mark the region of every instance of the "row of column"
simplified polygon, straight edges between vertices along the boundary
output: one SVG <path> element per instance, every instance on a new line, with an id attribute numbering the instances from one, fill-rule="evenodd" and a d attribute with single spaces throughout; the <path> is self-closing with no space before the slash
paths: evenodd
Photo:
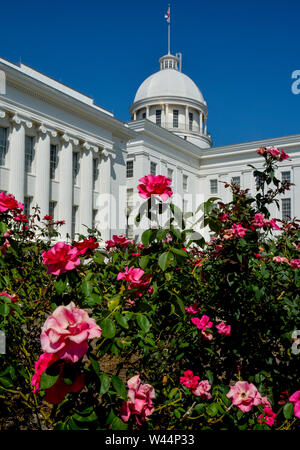
<path id="1" fill-rule="evenodd" d="M 164 104 L 163 106 L 162 104 L 161 117 L 162 125 L 166 127 L 167 128 L 173 128 L 173 123 L 169 122 L 169 104 Z M 198 109 L 199 117 L 199 133 L 202 134 L 206 135 L 207 133 L 207 122 L 206 118 L 200 109 L 199 111 Z M 189 128 L 189 113 L 190 111 L 188 106 L 185 106 L 185 127 L 186 131 L 190 131 Z M 150 106 L 146 105 L 146 119 L 149 119 L 150 115 Z M 137 118 L 137 112 L 134 112 L 134 120 L 138 119 Z M 178 127 L 180 130 L 180 125 Z"/>
<path id="2" fill-rule="evenodd" d="M 59 179 L 58 218 L 66 222 L 60 230 L 63 237 L 68 233 L 71 237 L 72 225 L 73 191 L 73 144 L 79 141 L 65 134 L 61 138 L 61 143 L 59 155 Z M 25 125 L 31 129 L 32 123 L 25 122 L 15 115 L 12 120 L 12 129 L 9 139 L 10 168 L 9 183 L 9 192 L 15 195 L 18 201 L 24 202 L 25 174 Z M 48 130 L 42 125 L 37 129 L 38 135 L 36 149 L 35 193 L 34 202 L 41 208 L 41 217 L 49 213 L 50 189 L 50 155 L 51 135 L 56 136 L 57 132 Z M 86 142 L 81 147 L 80 172 L 81 176 L 79 210 L 80 214 L 79 221 L 81 225 L 80 232 L 86 234 L 86 229 L 83 224 L 92 228 L 93 200 L 93 153 L 94 147 Z M 104 157 L 102 151 L 100 161 L 100 173 L 98 178 L 99 186 L 99 192 L 110 194 L 111 172 L 111 155 L 106 152 Z M 109 224 L 106 224 L 105 229 L 107 229 Z"/>

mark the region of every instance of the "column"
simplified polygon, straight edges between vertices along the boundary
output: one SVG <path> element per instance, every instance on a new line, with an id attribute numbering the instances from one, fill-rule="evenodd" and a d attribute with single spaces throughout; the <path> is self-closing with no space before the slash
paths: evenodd
<path id="1" fill-rule="evenodd" d="M 39 133 L 38 140 L 36 156 L 36 171 L 35 194 L 35 199 L 37 204 L 40 208 L 41 212 L 41 219 L 45 215 L 49 213 L 49 206 L 50 184 L 50 136 L 45 127 L 41 126 L 38 130 Z"/>
<path id="2" fill-rule="evenodd" d="M 136 113 L 136 111 L 135 113 L 134 111 L 133 120 L 136 121 L 136 116 L 137 118 Z"/>
<path id="3" fill-rule="evenodd" d="M 59 157 L 59 220 L 64 220 L 66 224 L 62 226 L 60 230 L 63 239 L 68 233 L 71 237 L 72 223 L 72 217 L 73 195 L 73 146 L 69 136 L 68 137 L 65 133 L 62 137 L 62 142 L 61 151 Z"/>
<path id="4" fill-rule="evenodd" d="M 110 153 L 107 149 L 103 149 L 100 155 L 100 172 L 99 176 L 100 182 L 100 186 L 99 190 L 100 194 L 97 201 L 98 216 L 96 220 L 99 224 L 98 228 L 101 233 L 102 239 L 105 241 L 111 239 L 111 218 L 112 214 L 111 207 L 112 209 L 111 194 L 111 178 L 112 162 Z"/>
<path id="5" fill-rule="evenodd" d="M 164 127 L 166 126 L 165 121 L 165 105 L 161 105 L 161 126 Z"/>
<path id="6" fill-rule="evenodd" d="M 203 134 L 203 115 L 201 111 L 199 113 L 200 123 L 199 121 L 200 125 L 200 133 Z"/>
<path id="7" fill-rule="evenodd" d="M 170 128 L 169 117 L 169 104 L 166 104 L 165 107 L 165 118 L 166 128 Z"/>
<path id="8" fill-rule="evenodd" d="M 204 134 L 207 135 L 207 119 L 205 116 L 204 127 Z"/>
<path id="9" fill-rule="evenodd" d="M 83 150 L 81 155 L 80 174 L 81 181 L 80 186 L 80 223 L 81 233 L 87 235 L 87 229 L 84 225 L 90 228 L 92 227 L 92 219 L 93 197 L 93 155 L 92 148 L 83 145 Z"/>
<path id="10" fill-rule="evenodd" d="M 24 201 L 25 161 L 25 128 L 24 124 L 19 117 L 15 115 L 12 120 L 12 128 L 11 133 L 9 139 L 9 157 L 10 163 L 9 186 L 9 193 L 13 194 L 17 200 L 23 203 Z"/>
<path id="11" fill-rule="evenodd" d="M 147 104 L 146 109 L 146 119 L 150 120 L 149 119 L 149 115 L 150 115 L 149 111 L 149 107 Z"/>
<path id="12" fill-rule="evenodd" d="M 188 106 L 186 106 L 185 109 L 185 128 L 187 132 L 189 129 L 188 113 Z"/>

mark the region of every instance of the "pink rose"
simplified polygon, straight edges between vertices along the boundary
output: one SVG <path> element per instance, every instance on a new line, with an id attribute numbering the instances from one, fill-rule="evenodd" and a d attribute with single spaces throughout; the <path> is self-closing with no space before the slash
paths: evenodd
<path id="1" fill-rule="evenodd" d="M 239 224 L 233 224 L 231 229 L 233 234 L 233 235 L 237 235 L 239 237 L 243 238 L 245 235 L 246 231 L 248 231 L 248 229 L 243 227 Z"/>
<path id="2" fill-rule="evenodd" d="M 299 390 L 295 392 L 289 397 L 289 401 L 293 403 L 294 405 L 294 413 L 295 417 L 299 418 L 300 420 L 300 390 Z"/>
<path id="3" fill-rule="evenodd" d="M 258 213 L 254 215 L 254 218 L 252 222 L 254 226 L 259 227 L 263 227 L 264 223 L 264 215 L 259 213 Z"/>
<path id="4" fill-rule="evenodd" d="M 52 221 L 53 219 L 54 218 L 50 215 L 45 215 L 43 218 L 43 220 Z"/>
<path id="5" fill-rule="evenodd" d="M 9 298 L 10 299 L 12 303 L 14 303 L 18 301 L 18 297 L 15 294 L 11 295 L 6 292 L 7 291 L 2 291 L 1 293 L 0 291 L 0 296 L 5 296 Z"/>
<path id="6" fill-rule="evenodd" d="M 159 195 L 164 202 L 170 197 L 172 196 L 173 192 L 169 186 L 171 185 L 172 181 L 171 179 L 161 175 L 153 176 L 155 175 L 150 174 L 138 180 L 143 184 L 137 186 L 140 196 L 145 199 L 149 198 L 153 195 Z"/>
<path id="7" fill-rule="evenodd" d="M 186 309 L 187 313 L 192 314 L 198 314 L 196 313 L 200 312 L 201 308 L 198 307 L 197 302 L 197 300 L 192 306 L 186 307 L 185 306 L 185 311 Z"/>
<path id="8" fill-rule="evenodd" d="M 228 214 L 229 213 L 224 213 L 220 215 L 215 218 L 218 219 L 224 222 L 225 221 L 227 220 Z"/>
<path id="9" fill-rule="evenodd" d="M 199 329 L 205 331 L 207 327 L 208 328 L 211 328 L 213 324 L 210 320 L 210 319 L 207 315 L 203 315 L 200 320 L 198 317 L 195 317 L 191 318 L 191 322 Z"/>
<path id="10" fill-rule="evenodd" d="M 6 254 L 8 249 L 11 245 L 8 239 L 5 239 L 4 243 L 0 246 L 0 250 L 3 255 L 5 255 Z"/>
<path id="11" fill-rule="evenodd" d="M 135 415 L 138 425 L 142 425 L 142 422 L 146 421 L 153 412 L 154 408 L 152 401 L 155 397 L 155 391 L 153 387 L 149 384 L 141 384 L 139 379 L 140 375 L 136 375 L 129 380 L 127 384 L 129 389 L 128 392 L 129 401 L 123 402 L 120 413 L 122 420 L 126 423 L 129 419 L 131 414 Z"/>
<path id="12" fill-rule="evenodd" d="M 264 147 L 262 147 L 256 151 L 256 153 L 263 156 L 267 151 L 268 150 Z"/>
<path id="13" fill-rule="evenodd" d="M 79 392 L 84 386 L 84 374 L 80 374 L 76 373 L 75 379 L 71 385 L 65 383 L 63 376 L 63 370 L 66 365 L 64 361 L 58 362 L 59 371 L 59 375 L 57 380 L 54 385 L 47 389 L 45 389 L 45 396 L 44 400 L 52 404 L 57 404 L 61 403 L 64 399 L 66 394 L 70 392 Z M 32 384 L 34 387 L 33 394 L 40 390 L 40 380 L 43 373 L 47 368 L 56 362 L 60 358 L 55 354 L 43 353 L 35 364 L 35 373 L 32 378 Z"/>
<path id="14" fill-rule="evenodd" d="M 142 269 L 136 268 L 129 267 L 131 268 L 125 267 L 125 272 L 120 272 L 117 277 L 117 280 L 123 280 L 128 282 L 128 289 L 133 289 L 131 288 L 146 286 L 150 281 L 150 276 L 146 275 L 144 275 L 145 273 Z"/>
<path id="15" fill-rule="evenodd" d="M 227 325 L 223 322 L 219 323 L 221 324 L 216 325 L 216 329 L 217 329 L 219 334 L 223 335 L 228 336 L 231 334 L 231 326 L 229 325 Z"/>
<path id="16" fill-rule="evenodd" d="M 120 234 L 122 235 L 113 235 L 111 240 L 106 241 L 106 250 L 109 251 L 111 250 L 109 249 L 116 247 L 125 249 L 128 247 L 129 243 L 133 243 L 133 240 L 128 240 L 124 234 Z"/>
<path id="17" fill-rule="evenodd" d="M 190 389 L 195 390 L 199 382 L 200 378 L 201 377 L 195 376 L 194 376 L 192 371 L 190 370 L 188 370 L 184 372 L 184 376 L 181 376 L 180 379 L 180 383 Z"/>
<path id="18" fill-rule="evenodd" d="M 48 269 L 47 273 L 57 275 L 61 274 L 69 270 L 73 270 L 77 266 L 80 264 L 80 260 L 79 255 L 77 248 L 72 248 L 72 246 L 67 244 L 64 242 L 58 242 L 48 251 L 42 252 L 43 264 L 48 265 Z"/>
<path id="19" fill-rule="evenodd" d="M 70 302 L 68 306 L 59 306 L 47 319 L 42 328 L 41 339 L 41 345 L 44 352 L 51 353 L 56 353 L 59 358 L 74 362 L 78 361 L 88 350 L 88 346 L 87 339 L 100 338 L 102 331 L 94 319 L 90 318 L 87 312 L 75 306 L 74 302 Z"/>
<path id="20" fill-rule="evenodd" d="M 287 262 L 285 263 L 289 264 L 289 262 L 287 258 L 285 257 L 276 256 L 272 258 L 272 260 L 278 262 L 278 263 L 283 262 Z"/>
<path id="21" fill-rule="evenodd" d="M 210 393 L 211 386 L 208 380 L 204 380 L 199 382 L 196 388 L 192 391 L 194 395 L 198 396 L 202 399 L 207 400 L 212 398 L 211 394 Z"/>
<path id="22" fill-rule="evenodd" d="M 4 192 L 0 192 L 0 212 L 6 212 L 10 210 L 20 211 L 24 209 L 24 205 L 20 202 L 18 202 L 12 194 L 7 194 L 7 196 Z"/>
<path id="23" fill-rule="evenodd" d="M 291 267 L 295 268 L 300 269 L 300 259 L 294 259 L 289 262 L 289 263 Z"/>
<path id="24" fill-rule="evenodd" d="M 32 392 L 35 393 L 40 390 L 40 382 L 41 376 L 46 369 L 59 359 L 56 353 L 43 353 L 35 363 L 35 373 L 32 378 L 32 385 L 34 388 Z"/>
<path id="25" fill-rule="evenodd" d="M 72 245 L 78 250 L 78 255 L 83 255 L 88 252 L 89 253 L 90 253 L 98 247 L 99 245 L 93 237 L 88 238 L 90 239 L 84 239 L 84 240 L 80 242 L 76 242 Z"/>
<path id="26" fill-rule="evenodd" d="M 256 387 L 251 383 L 250 384 L 246 381 L 238 381 L 235 385 L 231 386 L 229 391 L 226 396 L 232 399 L 232 404 L 243 412 L 249 412 L 253 406 L 258 406 L 261 402 L 261 397 Z"/>
<path id="27" fill-rule="evenodd" d="M 259 422 L 261 423 L 265 423 L 269 426 L 272 427 L 274 424 L 274 420 L 275 422 L 276 415 L 272 410 L 270 407 L 265 407 L 264 410 L 264 414 L 261 414 L 258 418 Z"/>
<path id="28" fill-rule="evenodd" d="M 276 222 L 278 219 L 273 218 L 275 219 L 265 220 L 264 225 L 269 226 L 274 229 L 279 230 L 280 230 L 280 228 L 276 223 Z"/>

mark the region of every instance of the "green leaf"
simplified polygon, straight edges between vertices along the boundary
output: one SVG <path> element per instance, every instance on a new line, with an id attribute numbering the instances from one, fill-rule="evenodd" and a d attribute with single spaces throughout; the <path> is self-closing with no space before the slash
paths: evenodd
<path id="1" fill-rule="evenodd" d="M 156 235 L 156 240 L 159 241 L 160 241 L 165 238 L 169 231 L 168 229 L 159 229 Z"/>
<path id="2" fill-rule="evenodd" d="M 289 402 L 287 403 L 286 403 L 283 409 L 284 417 L 287 419 L 291 419 L 294 415 L 294 407 L 293 403 Z"/>
<path id="3" fill-rule="evenodd" d="M 100 378 L 100 369 L 99 362 L 93 357 L 95 356 L 90 355 L 90 359 L 91 365 L 94 371 L 99 378 Z"/>
<path id="4" fill-rule="evenodd" d="M 79 422 L 92 422 L 98 419 L 98 417 L 94 410 L 90 415 L 86 416 L 82 416 L 78 414 L 77 413 L 72 416 L 73 419 Z"/>
<path id="5" fill-rule="evenodd" d="M 210 370 L 206 370 L 205 372 L 205 376 L 206 376 L 208 380 L 211 385 L 213 384 L 214 376 L 212 371 Z"/>
<path id="6" fill-rule="evenodd" d="M 117 311 L 114 315 L 119 325 L 126 329 L 128 329 L 129 328 L 128 323 L 126 316 L 125 316 L 118 312 Z"/>
<path id="7" fill-rule="evenodd" d="M 138 314 L 136 318 L 136 321 L 139 327 L 146 333 L 150 330 L 150 323 L 146 316 L 142 315 L 143 314 Z"/>
<path id="8" fill-rule="evenodd" d="M 115 416 L 113 420 L 111 426 L 113 431 L 114 430 L 126 430 L 128 429 L 128 425 L 124 422 L 118 417 Z"/>
<path id="9" fill-rule="evenodd" d="M 64 279 L 60 279 L 55 282 L 55 289 L 56 291 L 59 295 L 63 293 L 66 289 L 67 283 L 67 279 L 63 280 Z"/>
<path id="10" fill-rule="evenodd" d="M 100 388 L 100 395 L 104 395 L 107 391 L 108 392 L 111 382 L 111 377 L 105 373 L 102 373 L 99 378 L 100 378 L 101 387 Z"/>
<path id="11" fill-rule="evenodd" d="M 180 309 L 183 316 L 185 316 L 185 308 L 183 303 L 179 296 L 176 296 L 176 299 Z"/>
<path id="12" fill-rule="evenodd" d="M 9 315 L 10 311 L 10 306 L 7 304 L 5 303 L 0 305 L 0 315 L 5 316 Z"/>
<path id="13" fill-rule="evenodd" d="M 215 403 L 213 403 L 209 405 L 206 408 L 206 410 L 207 414 L 213 417 L 217 415 L 218 413 L 218 405 Z"/>
<path id="14" fill-rule="evenodd" d="M 85 280 L 85 281 L 82 282 L 81 287 L 82 293 L 87 297 L 91 295 L 93 291 L 93 287 L 91 283 L 90 282 Z"/>
<path id="15" fill-rule="evenodd" d="M 112 384 L 116 392 L 124 399 L 128 398 L 127 397 L 127 392 L 126 388 L 124 384 L 120 379 L 120 378 L 114 375 L 112 375 Z"/>
<path id="16" fill-rule="evenodd" d="M 162 270 L 165 271 L 173 260 L 174 260 L 174 258 L 171 252 L 167 251 L 169 252 L 165 252 L 159 256 L 158 263 Z"/>
<path id="17" fill-rule="evenodd" d="M 141 257 L 140 256 L 139 262 L 139 266 L 140 264 L 141 269 L 145 270 L 149 262 L 150 258 L 150 256 L 149 255 L 145 255 Z"/>
<path id="18" fill-rule="evenodd" d="M 185 251 L 181 249 L 173 248 L 171 248 L 171 251 L 177 255 L 181 256 L 185 258 L 188 256 L 188 253 Z"/>
<path id="19" fill-rule="evenodd" d="M 49 375 L 45 372 L 43 372 L 41 376 L 40 385 L 40 389 L 43 390 L 51 388 L 56 382 L 58 380 L 59 376 L 59 374 L 54 376 L 50 375 Z"/>
<path id="20" fill-rule="evenodd" d="M 145 247 L 147 247 L 150 241 L 152 233 L 152 229 L 147 229 L 149 230 L 144 231 L 141 237 L 142 242 Z"/>
<path id="21" fill-rule="evenodd" d="M 105 319 L 103 319 L 100 324 L 100 328 L 102 329 L 102 336 L 110 339 L 114 337 L 116 332 L 115 325 L 113 321 L 111 319 L 107 318 Z"/>

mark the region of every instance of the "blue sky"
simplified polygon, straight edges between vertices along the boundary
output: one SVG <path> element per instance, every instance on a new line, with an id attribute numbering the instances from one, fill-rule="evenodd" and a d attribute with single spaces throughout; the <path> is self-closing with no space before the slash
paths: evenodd
<path id="1" fill-rule="evenodd" d="M 300 69 L 300 4 L 299 0 L 223 1 L 172 0 L 171 5 L 171 51 L 183 53 L 183 72 L 190 76 L 200 88 L 208 104 L 208 130 L 212 135 L 215 146 L 300 133 L 300 95 L 291 94 L 292 72 Z M 23 62 L 60 81 L 94 98 L 95 103 L 112 111 L 118 119 L 129 121 L 128 109 L 141 82 L 147 77 L 158 70 L 158 58 L 167 52 L 167 24 L 164 18 L 168 5 L 168 1 L 154 0 L 150 2 L 117 0 L 113 2 L 89 0 L 83 2 L 66 0 L 23 1 L 16 0 L 1 3 L 0 56 L 14 62 Z"/>

